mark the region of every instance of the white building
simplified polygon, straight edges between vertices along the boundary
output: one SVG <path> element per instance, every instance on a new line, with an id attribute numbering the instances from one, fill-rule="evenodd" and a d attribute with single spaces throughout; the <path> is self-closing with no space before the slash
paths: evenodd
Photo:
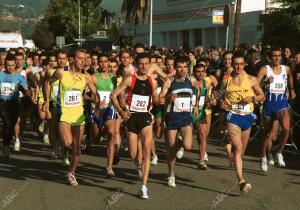
<path id="1" fill-rule="evenodd" d="M 206 48 L 212 45 L 217 46 L 225 46 L 226 38 L 226 28 L 222 25 L 216 25 L 212 23 L 212 10 L 223 10 L 226 4 L 232 4 L 234 9 L 235 0 L 153 0 L 153 44 L 157 47 L 168 47 L 177 48 L 184 42 L 191 47 L 202 45 Z M 259 20 L 260 15 L 264 12 L 266 3 L 265 0 L 243 0 L 242 6 L 241 25 L 241 43 L 258 43 L 263 33 L 263 27 Z M 135 26 L 135 42 L 149 43 L 149 24 Z M 233 38 L 233 24 L 229 28 L 229 47 L 232 48 Z"/>

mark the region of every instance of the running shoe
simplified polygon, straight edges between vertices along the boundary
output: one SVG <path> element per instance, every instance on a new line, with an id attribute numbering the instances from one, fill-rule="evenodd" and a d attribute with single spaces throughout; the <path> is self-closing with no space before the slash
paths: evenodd
<path id="1" fill-rule="evenodd" d="M 171 176 L 169 177 L 168 178 L 168 186 L 172 187 L 176 187 L 175 178 L 175 176 Z"/>
<path id="2" fill-rule="evenodd" d="M 270 152 L 270 154 L 268 154 L 267 159 L 269 165 L 274 165 L 274 161 L 273 156 Z"/>
<path id="3" fill-rule="evenodd" d="M 16 141 L 14 145 L 14 151 L 20 151 L 20 142 L 18 141 Z"/>
<path id="4" fill-rule="evenodd" d="M 152 159 L 151 164 L 153 165 L 157 165 L 158 161 L 158 159 L 157 155 L 153 156 Z"/>
<path id="5" fill-rule="evenodd" d="M 116 176 L 115 175 L 115 174 L 111 167 L 107 167 L 106 170 L 107 170 L 106 177 L 109 178 Z"/>
<path id="6" fill-rule="evenodd" d="M 249 183 L 245 181 L 241 181 L 243 182 L 239 183 L 240 189 L 241 192 L 246 193 L 250 191 L 251 190 L 251 186 L 250 183 Z"/>
<path id="7" fill-rule="evenodd" d="M 5 158 L 10 158 L 10 150 L 9 146 L 3 146 L 2 148 L 2 152 L 1 156 Z"/>
<path id="8" fill-rule="evenodd" d="M 198 168 L 201 170 L 207 170 L 208 168 L 208 167 L 205 163 L 204 161 L 200 160 L 199 160 L 198 164 Z"/>
<path id="9" fill-rule="evenodd" d="M 45 122 L 45 121 L 41 121 L 43 122 L 38 126 L 38 130 L 41 134 L 42 133 L 44 132 Z"/>
<path id="10" fill-rule="evenodd" d="M 260 167 L 263 172 L 267 172 L 268 170 L 267 158 L 266 157 L 262 157 L 260 161 Z"/>
<path id="11" fill-rule="evenodd" d="M 285 161 L 283 159 L 283 155 L 281 154 L 276 154 L 277 164 L 278 167 L 285 167 Z"/>
<path id="12" fill-rule="evenodd" d="M 75 187 L 77 187 L 79 185 L 74 174 L 70 172 L 68 172 L 67 176 L 69 184 Z"/>
<path id="13" fill-rule="evenodd" d="M 64 157 L 63 160 L 63 164 L 66 166 L 70 166 L 70 162 L 68 157 Z"/>
<path id="14" fill-rule="evenodd" d="M 43 137 L 43 142 L 46 144 L 50 144 L 49 137 L 46 133 Z"/>
<path id="15" fill-rule="evenodd" d="M 207 152 L 205 152 L 204 157 L 204 161 L 208 162 L 208 156 Z"/>
<path id="16" fill-rule="evenodd" d="M 147 194 L 148 190 L 147 187 L 143 185 L 139 191 L 138 190 L 137 196 L 142 199 L 149 199 L 148 192 Z"/>
<path id="17" fill-rule="evenodd" d="M 176 155 L 177 159 L 182 159 L 182 158 L 184 154 L 184 149 L 185 148 L 181 147 L 177 150 Z"/>

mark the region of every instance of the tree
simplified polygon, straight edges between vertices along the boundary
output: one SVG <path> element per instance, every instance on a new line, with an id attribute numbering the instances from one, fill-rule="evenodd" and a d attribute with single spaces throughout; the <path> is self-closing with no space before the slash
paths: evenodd
<path id="1" fill-rule="evenodd" d="M 234 36 L 234 46 L 238 46 L 240 43 L 240 18 L 241 10 L 242 0 L 237 0 L 236 3 L 236 10 L 235 19 Z"/>
<path id="2" fill-rule="evenodd" d="M 43 23 L 47 24 L 49 33 L 51 33 L 54 38 L 57 36 L 65 36 L 66 42 L 70 42 L 79 37 L 78 31 L 78 13 L 79 9 L 78 0 L 51 0 L 46 10 L 44 18 L 42 22 Z M 104 24 L 101 20 L 102 15 L 103 11 L 100 4 L 102 0 L 81 0 L 81 19 L 82 37 L 90 35 L 100 30 L 104 29 Z M 106 16 L 111 16 L 114 14 L 104 12 Z M 37 28 L 36 33 L 40 32 Z"/>
<path id="3" fill-rule="evenodd" d="M 51 47 L 54 43 L 54 39 L 53 35 L 49 30 L 49 26 L 47 22 L 43 21 L 40 21 L 36 26 L 35 32 L 32 37 L 36 46 L 43 49 L 47 49 Z"/>
<path id="4" fill-rule="evenodd" d="M 273 3 L 277 3 L 281 4 L 281 8 L 270 8 L 268 14 L 263 18 L 264 26 L 263 42 L 270 44 L 277 47 L 289 47 L 296 48 L 300 49 L 300 4 L 299 0 L 273 0 Z"/>
<path id="5" fill-rule="evenodd" d="M 122 12 L 125 13 L 125 18 L 126 22 L 129 22 L 134 21 L 135 24 L 141 24 L 145 22 L 148 5 L 150 2 L 150 0 L 123 0 L 122 8 Z"/>

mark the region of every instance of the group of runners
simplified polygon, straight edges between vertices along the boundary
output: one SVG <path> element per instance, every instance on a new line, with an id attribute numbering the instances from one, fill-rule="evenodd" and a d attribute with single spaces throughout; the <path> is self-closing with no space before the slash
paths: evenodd
<path id="1" fill-rule="evenodd" d="M 39 123 L 36 127 L 44 142 L 51 145 L 50 155 L 52 159 L 61 158 L 64 164 L 70 166 L 66 177 L 70 185 L 77 186 L 76 173 L 82 149 L 89 149 L 94 141 L 104 137 L 107 139 L 107 178 L 116 176 L 112 167 L 118 163 L 120 151 L 128 148 L 129 154 L 136 167 L 138 176 L 142 182 L 137 194 L 139 198 L 149 199 L 147 184 L 150 165 L 158 165 L 158 157 L 155 150 L 155 139 L 165 138 L 167 147 L 168 177 L 166 184 L 171 187 L 176 187 L 175 174 L 176 160 L 181 159 L 184 153 L 192 148 L 193 138 L 193 131 L 195 131 L 198 144 L 198 169 L 205 170 L 209 169 L 207 150 L 207 138 L 210 132 L 212 119 L 217 116 L 220 120 L 220 125 L 226 125 L 222 132 L 226 141 L 226 148 L 230 165 L 234 166 L 241 192 L 251 191 L 251 186 L 243 175 L 243 158 L 250 135 L 252 125 L 256 122 L 261 106 L 263 110 L 264 133 L 261 140 L 259 165 L 263 172 L 268 172 L 268 165 L 274 165 L 274 160 L 278 167 L 285 167 L 283 151 L 290 134 L 289 100 L 295 98 L 294 83 L 291 69 L 282 63 L 282 49 L 270 49 L 266 60 L 255 76 L 246 71 L 249 66 L 245 52 L 223 52 L 221 62 L 214 59 L 221 54 L 216 48 L 204 55 L 194 51 L 176 52 L 145 49 L 142 44 L 137 44 L 133 50 L 123 49 L 118 54 L 114 52 L 106 53 L 88 52 L 83 49 L 76 49 L 69 54 L 63 51 L 33 53 L 27 54 L 23 48 L 14 49 L 0 55 L 0 115 L 3 126 L 2 139 L 3 137 L 2 158 L 10 158 L 11 148 L 16 152 L 21 151 L 23 130 L 28 119 L 32 125 Z M 272 152 L 272 143 L 280 130 L 281 134 L 274 158 Z M 260 52 L 254 51 L 254 55 Z"/>

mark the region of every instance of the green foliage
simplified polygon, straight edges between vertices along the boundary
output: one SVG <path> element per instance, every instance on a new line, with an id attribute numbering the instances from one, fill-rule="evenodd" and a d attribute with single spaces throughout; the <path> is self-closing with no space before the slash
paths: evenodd
<path id="1" fill-rule="evenodd" d="M 47 9 L 46 9 L 44 18 L 42 22 L 47 24 L 48 27 L 44 27 L 44 30 L 48 30 L 52 35 L 52 37 L 61 36 L 65 36 L 66 42 L 71 42 L 75 39 L 79 37 L 78 14 L 79 9 L 78 4 L 78 0 L 51 0 Z M 102 9 L 100 5 L 101 0 L 81 0 L 81 21 L 82 37 L 90 35 L 104 29 L 104 17 L 105 15 L 108 19 L 114 15 Z M 36 29 L 36 33 L 40 31 Z M 36 34 L 37 38 L 38 34 Z"/>
<path id="2" fill-rule="evenodd" d="M 125 13 L 125 18 L 126 22 L 129 22 L 134 21 L 134 23 L 139 24 L 144 23 L 146 18 L 146 14 L 148 9 L 148 5 L 150 2 L 150 0 L 123 0 L 122 8 L 122 12 Z"/>
<path id="3" fill-rule="evenodd" d="M 300 2 L 299 0 L 274 0 L 274 3 L 280 3 L 282 8 L 272 8 L 269 14 L 265 15 L 264 22 L 265 29 L 263 37 L 263 41 L 272 45 L 272 46 L 283 47 L 290 47 L 300 49 Z"/>

